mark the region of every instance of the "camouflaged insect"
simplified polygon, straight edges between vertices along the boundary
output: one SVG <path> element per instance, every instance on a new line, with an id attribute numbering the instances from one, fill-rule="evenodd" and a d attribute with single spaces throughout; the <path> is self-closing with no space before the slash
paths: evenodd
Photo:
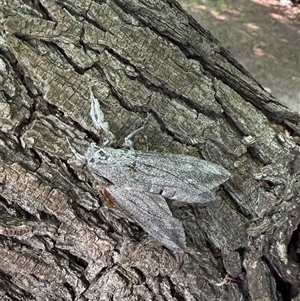
<path id="1" fill-rule="evenodd" d="M 108 147 L 101 147 L 91 144 L 84 156 L 78 155 L 72 147 L 74 154 L 84 162 L 91 173 L 96 179 L 104 178 L 112 184 L 104 188 L 113 197 L 122 208 L 126 209 L 141 227 L 164 246 L 178 252 L 185 252 L 185 235 L 182 223 L 177 219 L 173 217 L 165 199 L 173 200 L 190 203 L 199 203 L 204 204 L 214 200 L 213 190 L 228 179 L 230 175 L 228 171 L 219 165 L 191 156 L 129 150 L 116 149 Z M 95 98 L 91 97 L 92 103 L 90 111 L 95 113 Z M 101 127 L 103 119 L 97 123 L 97 128 Z M 94 124 L 97 118 L 93 117 Z"/>

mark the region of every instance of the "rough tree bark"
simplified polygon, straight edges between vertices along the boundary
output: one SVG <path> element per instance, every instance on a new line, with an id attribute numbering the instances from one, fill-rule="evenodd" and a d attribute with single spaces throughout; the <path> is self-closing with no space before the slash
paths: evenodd
<path id="1" fill-rule="evenodd" d="M 299 254 L 300 233 L 299 156 L 300 117 L 276 101 L 231 56 L 208 31 L 204 29 L 173 0 L 109 0 L 103 1 L 39 0 L 0 0 L 1 25 L 0 62 L 1 99 L 0 106 L 0 284 L 0 300 L 273 300 L 296 300 L 300 283 Z M 195 155 L 220 164 L 231 172 L 231 177 L 218 192 L 217 199 L 206 207 L 177 203 L 171 204 L 173 213 L 184 225 L 187 237 L 187 253 L 180 254 L 167 250 L 142 231 L 126 212 L 117 207 L 108 208 L 94 178 L 75 159 L 66 141 L 67 136 L 82 154 L 92 141 L 101 142 L 101 134 L 94 128 L 90 116 L 89 85 L 99 100 L 110 128 L 116 139 L 114 147 L 121 148 L 125 136 L 140 126 L 149 111 L 151 118 L 134 143 L 136 149 Z"/>

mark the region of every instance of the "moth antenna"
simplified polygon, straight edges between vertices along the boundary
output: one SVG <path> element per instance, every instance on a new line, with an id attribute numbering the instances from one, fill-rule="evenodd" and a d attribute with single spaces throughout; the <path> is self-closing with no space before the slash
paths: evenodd
<path id="1" fill-rule="evenodd" d="M 76 152 L 75 147 L 74 149 L 70 143 L 68 138 L 66 138 L 68 144 L 72 152 L 75 156 L 77 160 L 79 160 L 83 162 L 85 161 L 85 156 L 83 156 Z"/>
<path id="2" fill-rule="evenodd" d="M 130 150 L 134 151 L 133 143 L 131 139 L 139 132 L 144 129 L 145 125 L 148 121 L 150 114 L 149 112 L 147 115 L 147 117 L 144 122 L 142 126 L 139 128 L 135 130 L 131 133 L 125 137 L 124 142 L 124 146 L 129 148 Z"/>

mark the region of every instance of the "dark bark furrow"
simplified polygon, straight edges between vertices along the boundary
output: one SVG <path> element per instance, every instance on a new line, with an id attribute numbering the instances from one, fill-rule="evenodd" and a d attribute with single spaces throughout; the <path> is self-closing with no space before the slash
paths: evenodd
<path id="1" fill-rule="evenodd" d="M 211 34 L 188 16 L 174 0 L 146 1 L 94 1 L 68 0 L 12 1 L 0 0 L 1 39 L 0 50 L 0 189 L 0 300 L 159 300 L 284 300 L 296 296 L 300 285 L 299 246 L 300 198 L 298 158 L 300 116 L 286 108 L 266 92 Z M 94 127 L 90 115 L 90 86 L 99 102 L 106 122 L 115 138 L 113 146 L 121 149 L 125 136 L 143 125 L 148 112 L 149 117 L 142 131 L 133 140 L 136 149 L 194 155 L 214 162 L 231 171 L 231 177 L 217 193 L 217 199 L 206 207 L 175 202 L 170 205 L 173 215 L 183 223 L 187 238 L 187 249 L 184 255 L 167 250 L 141 230 L 130 216 L 116 205 L 108 209 L 99 183 L 74 156 L 67 142 L 66 137 L 82 156 L 92 141 L 99 143 L 107 138 Z"/>

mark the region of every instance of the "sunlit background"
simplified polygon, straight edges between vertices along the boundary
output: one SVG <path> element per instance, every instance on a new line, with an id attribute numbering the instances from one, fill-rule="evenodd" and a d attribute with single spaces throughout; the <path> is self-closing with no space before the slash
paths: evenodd
<path id="1" fill-rule="evenodd" d="M 253 76 L 268 91 L 280 101 L 292 109 L 300 113 L 300 9 L 299 5 L 291 6 L 283 6 L 282 0 L 247 0 L 178 0 L 182 7 L 192 15 L 203 27 L 211 32 Z"/>

